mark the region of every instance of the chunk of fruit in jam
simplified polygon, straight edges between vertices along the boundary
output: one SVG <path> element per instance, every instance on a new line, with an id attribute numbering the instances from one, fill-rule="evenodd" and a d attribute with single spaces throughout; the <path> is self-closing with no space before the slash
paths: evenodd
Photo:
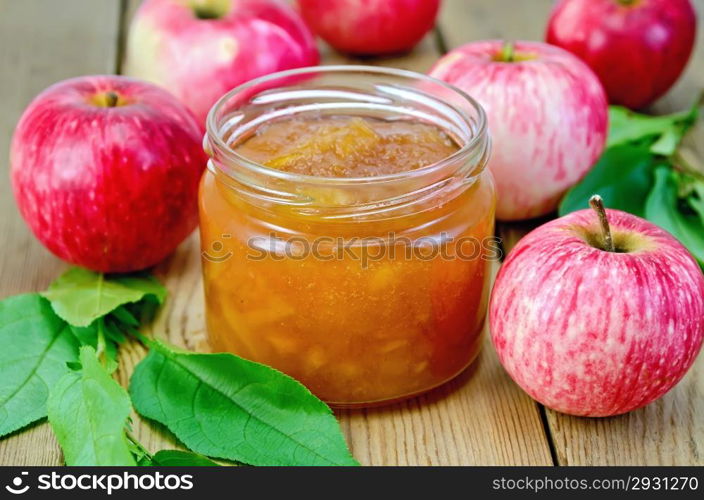
<path id="1" fill-rule="evenodd" d="M 433 164 L 449 156 L 458 150 L 457 144 L 441 129 L 431 124 L 401 120 L 390 121 L 366 117 L 347 116 L 302 118 L 273 123 L 261 128 L 257 134 L 236 146 L 236 150 L 245 157 L 270 167 L 294 173 L 330 177 L 364 177 L 389 174 L 417 169 Z"/>

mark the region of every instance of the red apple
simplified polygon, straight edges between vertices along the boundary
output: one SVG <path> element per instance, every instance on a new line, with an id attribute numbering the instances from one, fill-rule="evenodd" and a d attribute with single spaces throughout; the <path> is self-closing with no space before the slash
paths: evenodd
<path id="1" fill-rule="evenodd" d="M 645 107 L 666 92 L 676 81 L 685 67 L 693 48 L 696 30 L 696 14 L 689 0 L 562 0 L 553 10 L 548 24 L 546 40 L 575 54 L 587 63 L 597 74 L 604 86 L 611 103 L 622 105 L 635 109 Z"/>
<path id="2" fill-rule="evenodd" d="M 145 0 L 138 10 L 130 27 L 127 52 L 126 73 L 158 84 L 169 90 L 191 109 L 204 129 L 207 114 L 217 99 L 233 88 L 253 78 L 277 71 L 318 64 L 319 57 L 313 36 L 299 15 L 287 4 L 273 0 Z"/>
<path id="3" fill-rule="evenodd" d="M 501 220 L 517 220 L 541 216 L 554 210 L 565 191 L 580 180 L 602 153 L 606 137 L 608 117 L 606 97 L 596 76 L 582 61 L 564 50 L 539 42 L 521 42 L 507 44 L 494 40 L 473 42 L 455 49 L 440 59 L 430 71 L 430 75 L 455 85 L 479 101 L 486 111 L 493 145 L 489 167 L 496 181 L 498 197 L 497 218 Z"/>
<path id="4" fill-rule="evenodd" d="M 364 55 L 382 55 L 407 51 L 414 47 L 434 25 L 440 4 L 439 0 L 298 0 L 302 15 L 311 28 L 335 49 L 345 53 Z"/>
<path id="5" fill-rule="evenodd" d="M 489 313 L 491 336 L 501 362 L 513 379 L 532 397 L 549 408 L 572 415 L 589 416 L 607 416 L 621 414 L 643 406 L 662 396 L 684 376 L 700 350 L 704 333 L 704 277 L 698 265 L 686 249 L 668 233 L 647 221 L 624 212 L 613 210 L 607 211 L 615 251 L 609 251 L 602 235 L 598 216 L 590 210 L 583 210 L 552 221 L 536 229 L 520 241 L 509 254 L 497 277 L 492 294 Z"/>
<path id="6" fill-rule="evenodd" d="M 11 175 L 14 192 L 21 214 L 40 241 L 57 256 L 69 262 L 102 272 L 122 272 L 138 270 L 154 265 L 168 255 L 197 226 L 197 194 L 199 178 L 206 164 L 199 127 L 191 113 L 169 93 L 153 85 L 126 77 L 110 76 L 87 76 L 64 81 L 51 86 L 36 97 L 23 114 L 15 131 L 11 147 Z"/>

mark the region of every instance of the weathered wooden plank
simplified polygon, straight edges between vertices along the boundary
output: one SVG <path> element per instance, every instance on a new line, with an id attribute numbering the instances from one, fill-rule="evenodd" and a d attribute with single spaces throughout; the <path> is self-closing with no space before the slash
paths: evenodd
<path id="1" fill-rule="evenodd" d="M 546 410 L 549 429 L 559 463 L 565 465 L 629 465 L 633 464 L 664 465 L 688 465 L 704 463 L 704 426 L 700 425 L 704 418 L 704 356 L 700 356 L 694 367 L 676 388 L 658 402 L 624 416 L 601 419 L 574 418 Z M 545 25 L 552 2 L 548 0 L 534 0 L 530 2 L 517 2 L 506 0 L 466 2 L 462 0 L 446 0 L 441 19 L 441 27 L 446 45 L 451 48 L 472 40 L 489 38 L 528 39 L 542 39 Z M 653 113 L 667 113 L 688 107 L 704 87 L 704 40 L 700 37 L 694 54 L 684 75 L 670 92 L 653 106 Z M 507 252 L 527 232 L 546 219 L 510 224 L 498 224 Z M 704 128 L 701 124 L 687 141 L 692 158 L 704 165 Z M 704 14 L 704 0 L 694 0 L 700 20 Z"/>
<path id="2" fill-rule="evenodd" d="M 644 408 L 619 417 L 603 419 L 589 419 L 569 417 L 547 410 L 547 418 L 552 432 L 559 463 L 569 465 L 704 465 L 704 369 L 704 355 L 700 355 L 689 373 L 673 390 L 658 401 Z M 693 56 L 685 73 L 672 90 L 654 105 L 652 111 L 656 113 L 668 113 L 689 107 L 704 88 L 704 38 L 699 37 Z M 704 125 L 700 119 L 698 127 L 687 139 L 686 143 L 693 157 L 704 166 Z M 693 0 L 700 20 L 704 17 L 704 0 Z"/>
<path id="3" fill-rule="evenodd" d="M 114 67 L 119 0 L 34 0 L 30 1 L 0 0 L 0 65 L 3 69 L 0 90 L 0 156 L 7 160 L 12 132 L 23 109 L 39 91 L 58 80 L 89 73 L 111 73 Z M 3 242 L 3 251 L 0 255 L 0 297 L 43 289 L 66 266 L 46 251 L 30 233 L 15 206 L 6 171 L 0 180 L 0 238 Z M 60 452 L 47 424 L 41 424 L 0 442 L 0 465 L 53 465 L 61 462 Z"/>
<path id="4" fill-rule="evenodd" d="M 350 56 L 339 53 L 324 42 L 319 42 L 319 46 L 321 54 L 322 64 L 331 65 L 347 64 L 385 66 L 410 70 L 423 73 L 428 71 L 441 54 L 434 33 L 430 33 L 412 50 L 405 54 L 377 58 L 363 57 L 364 58 Z"/>
<path id="5" fill-rule="evenodd" d="M 473 40 L 490 39 L 525 40 L 542 40 L 549 12 L 554 0 L 534 0 L 526 1 L 504 0 L 444 0 L 439 23 L 447 50 Z"/>
<path id="6" fill-rule="evenodd" d="M 704 465 L 704 367 L 704 357 L 701 356 L 686 376 L 672 391 L 656 402 L 643 408 L 618 417 L 595 419 L 572 417 L 547 410 L 547 417 L 551 429 L 559 464 L 571 465 Z"/>

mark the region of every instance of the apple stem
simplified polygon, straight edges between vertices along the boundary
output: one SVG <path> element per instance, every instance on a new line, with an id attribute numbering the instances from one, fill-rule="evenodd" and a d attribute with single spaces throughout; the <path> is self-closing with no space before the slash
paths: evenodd
<path id="1" fill-rule="evenodd" d="M 610 252 L 614 252 L 616 251 L 613 240 L 608 219 L 602 198 L 598 195 L 593 195 L 589 201 L 590 206 L 597 213 L 601 226 L 605 246 L 604 250 Z"/>
<path id="2" fill-rule="evenodd" d="M 118 104 L 119 98 L 118 94 L 112 91 L 109 91 L 105 93 L 105 100 L 107 107 L 114 107 Z"/>
<path id="3" fill-rule="evenodd" d="M 514 62 L 515 52 L 515 47 L 513 42 L 509 41 L 505 41 L 502 48 L 501 55 L 501 60 L 504 62 Z"/>

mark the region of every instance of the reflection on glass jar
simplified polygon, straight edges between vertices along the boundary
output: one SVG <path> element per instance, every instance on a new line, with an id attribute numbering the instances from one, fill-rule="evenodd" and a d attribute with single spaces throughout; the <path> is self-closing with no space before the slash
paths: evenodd
<path id="1" fill-rule="evenodd" d="M 301 381 L 315 394 L 335 406 L 365 406 L 409 397 L 439 385 L 461 372 L 478 354 L 489 286 L 489 264 L 496 250 L 493 234 L 495 196 L 492 178 L 485 168 L 489 147 L 484 112 L 471 98 L 446 84 L 416 73 L 382 68 L 346 66 L 309 68 L 271 75 L 245 84 L 223 97 L 210 113 L 205 146 L 211 159 L 200 188 L 201 235 L 208 332 L 213 350 L 230 352 L 274 367 Z"/>

